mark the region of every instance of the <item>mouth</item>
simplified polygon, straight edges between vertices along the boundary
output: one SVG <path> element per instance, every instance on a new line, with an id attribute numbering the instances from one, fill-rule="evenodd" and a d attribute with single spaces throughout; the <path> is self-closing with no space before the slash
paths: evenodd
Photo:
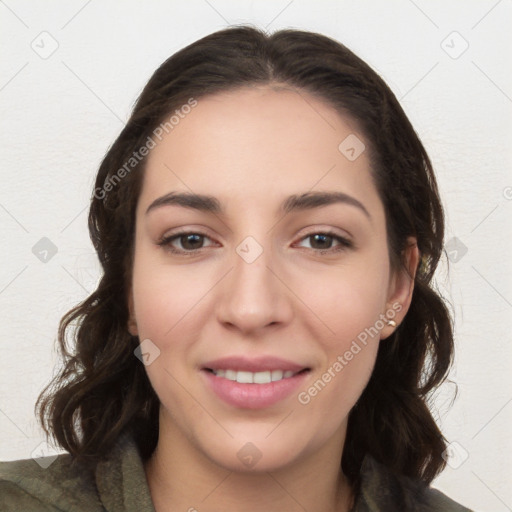
<path id="1" fill-rule="evenodd" d="M 311 367 L 272 357 L 266 357 L 255 359 L 248 359 L 244 357 L 230 357 L 206 363 L 200 370 L 206 385 L 216 398 L 220 398 L 224 403 L 236 408 L 245 409 L 264 409 L 288 399 L 298 387 L 302 385 L 311 371 Z"/>

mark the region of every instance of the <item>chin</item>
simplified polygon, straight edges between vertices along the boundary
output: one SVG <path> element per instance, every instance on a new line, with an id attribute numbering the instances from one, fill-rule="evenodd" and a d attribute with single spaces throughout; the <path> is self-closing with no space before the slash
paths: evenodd
<path id="1" fill-rule="evenodd" d="M 239 432 L 237 436 L 228 439 L 224 438 L 222 442 L 209 443 L 199 448 L 214 464 L 230 471 L 240 473 L 258 473 L 278 471 L 296 463 L 304 456 L 308 448 L 304 441 L 306 436 L 302 435 L 292 436 L 282 436 L 277 433 L 268 434 L 269 429 L 265 428 L 263 432 L 256 434 L 252 428 L 245 436 Z"/>

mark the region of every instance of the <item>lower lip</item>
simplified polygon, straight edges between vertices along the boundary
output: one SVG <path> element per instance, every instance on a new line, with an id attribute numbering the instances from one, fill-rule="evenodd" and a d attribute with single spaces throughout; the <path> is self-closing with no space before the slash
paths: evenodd
<path id="1" fill-rule="evenodd" d="M 293 377 L 286 378 L 266 384 L 250 384 L 240 383 L 221 377 L 217 377 L 211 372 L 203 369 L 202 371 L 209 385 L 216 395 L 231 406 L 248 409 L 257 409 L 269 407 L 283 400 L 292 394 L 303 382 L 309 373 L 309 371 L 294 375 Z"/>

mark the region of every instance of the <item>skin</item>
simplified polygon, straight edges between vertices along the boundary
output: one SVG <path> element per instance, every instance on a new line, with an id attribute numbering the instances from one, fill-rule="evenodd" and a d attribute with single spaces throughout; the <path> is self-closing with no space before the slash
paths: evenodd
<path id="1" fill-rule="evenodd" d="M 199 98 L 197 106 L 150 152 L 136 212 L 135 252 L 129 306 L 131 317 L 128 330 L 142 340 L 149 339 L 161 352 L 145 369 L 160 400 L 160 437 L 155 451 L 145 468 L 156 511 L 184 510 L 348 511 L 354 498 L 340 467 L 348 415 L 369 380 L 379 345 L 396 327 L 385 325 L 307 405 L 300 404 L 297 394 L 310 388 L 351 344 L 357 336 L 398 303 L 402 309 L 393 317 L 398 326 L 409 308 L 418 258 L 417 248 L 413 243 L 405 255 L 410 272 L 390 270 L 384 210 L 373 181 L 366 152 L 350 162 L 337 148 L 350 133 L 364 139 L 349 120 L 341 118 L 329 105 L 304 92 L 261 85 Z M 311 369 L 301 389 L 272 407 L 255 410 L 234 407 L 223 402 L 206 385 L 200 369 L 206 361 L 234 354 L 250 357 L 269 355 L 291 360 Z M 312 191 L 340 191 L 363 203 L 369 215 L 353 205 L 341 203 L 285 214 L 279 211 L 280 203 L 288 196 Z M 146 213 L 151 202 L 172 191 L 214 195 L 225 209 L 225 214 L 211 214 L 176 205 L 161 206 Z M 188 246 L 186 237 L 168 244 L 178 250 L 203 247 L 191 256 L 175 254 L 157 242 L 165 235 L 174 234 L 178 227 L 207 236 Z M 254 238 L 264 252 L 249 264 L 235 250 L 248 235 Z M 236 454 L 249 441 L 256 447 L 262 458 L 252 467 L 245 466 Z M 354 247 L 344 248 L 337 240 L 317 241 L 312 235 L 330 230 L 352 242 Z"/>

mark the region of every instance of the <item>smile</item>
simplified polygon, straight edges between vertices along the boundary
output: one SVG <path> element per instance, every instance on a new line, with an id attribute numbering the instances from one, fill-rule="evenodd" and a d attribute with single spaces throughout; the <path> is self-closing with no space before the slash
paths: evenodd
<path id="1" fill-rule="evenodd" d="M 292 377 L 298 373 L 290 370 L 272 370 L 256 372 L 244 371 L 240 371 L 229 369 L 220 369 L 216 370 L 212 369 L 210 371 L 216 376 L 240 383 L 245 384 L 266 384 L 278 381 Z"/>

